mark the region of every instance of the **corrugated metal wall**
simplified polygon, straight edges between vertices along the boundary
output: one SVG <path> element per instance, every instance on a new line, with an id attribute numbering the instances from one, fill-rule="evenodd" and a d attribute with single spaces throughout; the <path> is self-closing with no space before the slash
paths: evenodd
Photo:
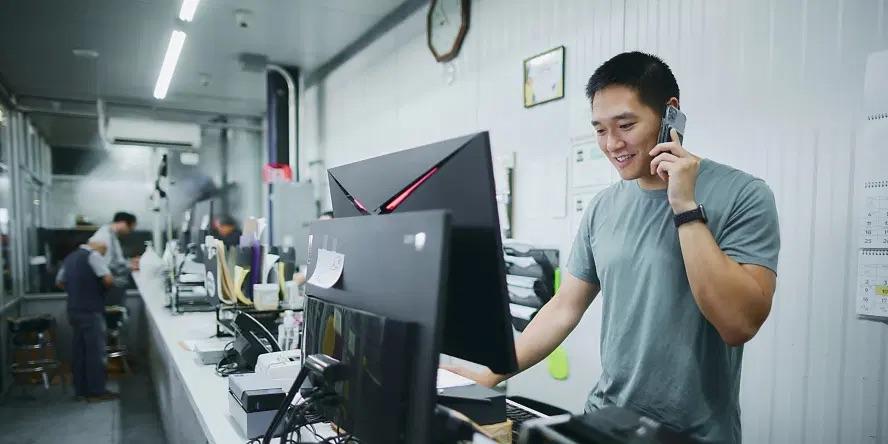
<path id="1" fill-rule="evenodd" d="M 477 130 L 490 130 L 496 153 L 515 151 L 518 156 L 514 229 L 518 238 L 570 251 L 570 221 L 538 216 L 521 187 L 532 182 L 521 164 L 543 156 L 567 156 L 571 137 L 591 132 L 585 117 L 584 81 L 601 62 L 623 50 L 641 49 L 660 55 L 672 66 L 682 89 L 682 107 L 689 116 L 686 145 L 689 150 L 765 178 L 774 191 L 780 213 L 783 244 L 777 292 L 771 318 L 745 351 L 741 402 L 745 443 L 888 443 L 888 325 L 856 320 L 853 299 L 856 269 L 853 188 L 864 173 L 888 175 L 888 141 L 881 152 L 860 152 L 855 135 L 862 122 L 863 76 L 867 53 L 888 48 L 888 11 L 885 0 L 656 1 L 626 0 L 529 1 L 475 0 L 471 28 L 461 54 L 453 65 L 455 80 L 448 85 L 448 66 L 436 64 L 425 46 L 425 11 L 415 15 L 336 71 L 321 85 L 305 92 L 304 147 L 331 166 Z M 577 409 L 600 371 L 598 357 L 599 302 L 567 342 L 573 375 L 568 382 L 553 382 L 540 367 L 516 379 L 509 389 Z M 566 45 L 566 99 L 530 109 L 522 108 L 522 59 L 560 45 Z"/>

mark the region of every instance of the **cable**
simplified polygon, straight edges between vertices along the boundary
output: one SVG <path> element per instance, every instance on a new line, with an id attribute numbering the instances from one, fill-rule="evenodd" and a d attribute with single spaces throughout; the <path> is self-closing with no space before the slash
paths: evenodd
<path id="1" fill-rule="evenodd" d="M 351 434 L 342 434 L 324 439 L 319 443 L 333 444 L 337 444 L 342 443 L 348 441 L 342 441 L 343 438 L 349 439 L 351 438 Z"/>
<path id="2" fill-rule="evenodd" d="M 305 409 L 306 401 L 294 407 L 291 407 L 284 419 L 281 437 L 279 443 L 284 444 L 285 442 L 285 438 L 289 439 L 295 429 L 297 433 L 297 439 L 301 439 L 301 434 L 298 430 L 302 427 L 300 425 L 294 426 L 294 424 L 300 424 L 293 421 L 295 417 L 299 416 L 300 418 L 305 417 L 303 413 Z"/>
<path id="3" fill-rule="evenodd" d="M 234 341 L 227 343 L 223 350 L 224 356 L 216 365 L 215 371 L 218 377 L 226 377 L 237 372 L 239 370 L 236 362 L 232 362 L 236 357 L 236 353 L 232 353 Z"/>
<path id="4" fill-rule="evenodd" d="M 343 433 L 333 436 L 323 437 L 313 425 L 320 423 L 328 423 L 330 422 L 315 411 L 317 404 L 334 399 L 338 399 L 338 395 L 334 393 L 318 393 L 316 389 L 315 392 L 302 403 L 290 410 L 290 417 L 296 419 L 288 427 L 287 436 L 291 436 L 293 433 L 297 433 L 297 441 L 301 439 L 302 429 L 306 429 L 313 435 L 315 440 L 320 443 L 333 443 L 337 444 L 351 442 L 360 442 L 350 433 Z M 342 414 L 341 405 L 339 414 Z"/>
<path id="5" fill-rule="evenodd" d="M 236 362 L 229 362 L 234 358 L 231 356 L 225 356 L 217 363 L 215 371 L 218 376 L 222 377 L 226 377 L 237 372 L 238 371 L 238 367 Z"/>
<path id="6" fill-rule="evenodd" d="M 263 437 L 262 444 L 270 444 L 276 430 L 277 430 L 288 411 L 292 402 L 308 375 L 308 368 L 302 367 L 297 377 L 286 396 L 265 433 Z M 286 437 L 286 429 L 284 435 Z"/>

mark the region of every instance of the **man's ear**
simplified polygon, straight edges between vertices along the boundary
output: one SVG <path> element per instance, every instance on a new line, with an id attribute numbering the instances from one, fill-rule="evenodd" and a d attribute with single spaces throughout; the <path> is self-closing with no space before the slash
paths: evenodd
<path id="1" fill-rule="evenodd" d="M 678 109 L 680 109 L 679 99 L 676 97 L 672 97 L 668 100 L 667 101 L 667 105 L 672 106 Z"/>

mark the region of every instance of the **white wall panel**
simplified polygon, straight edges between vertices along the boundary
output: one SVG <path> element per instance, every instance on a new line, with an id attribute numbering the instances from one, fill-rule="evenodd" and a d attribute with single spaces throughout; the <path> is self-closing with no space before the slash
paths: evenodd
<path id="1" fill-rule="evenodd" d="M 774 191 L 781 220 L 782 247 L 777 292 L 770 318 L 745 350 L 741 398 L 745 443 L 888 443 L 888 325 L 856 320 L 852 302 L 856 261 L 852 224 L 854 208 L 853 189 L 863 172 L 886 164 L 886 153 L 858 152 L 856 132 L 860 124 L 865 60 L 868 52 L 888 48 L 886 0 L 593 0 L 474 0 L 470 30 L 460 55 L 453 63 L 455 82 L 447 84 L 444 65 L 436 64 L 425 46 L 425 10 L 417 13 L 337 70 L 322 84 L 305 92 L 304 146 L 330 167 L 478 130 L 490 130 L 494 153 L 516 152 L 515 237 L 560 248 L 565 260 L 573 237 L 568 218 L 556 219 L 535 214 L 533 194 L 524 187 L 537 181 L 527 163 L 549 156 L 567 156 L 571 134 L 582 131 L 585 81 L 599 64 L 621 51 L 638 49 L 658 54 L 672 66 L 682 90 L 682 107 L 689 116 L 686 144 L 689 150 L 764 178 Z M 599 352 L 600 300 L 565 343 L 571 362 L 571 380 L 555 382 L 540 365 L 511 381 L 509 389 L 579 411 L 600 370 Z M 566 99 L 524 110 L 521 99 L 523 59 L 562 44 L 566 47 Z"/>

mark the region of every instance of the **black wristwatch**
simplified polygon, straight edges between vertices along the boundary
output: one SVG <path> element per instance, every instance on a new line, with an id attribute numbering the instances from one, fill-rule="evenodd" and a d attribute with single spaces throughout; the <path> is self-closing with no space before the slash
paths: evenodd
<path id="1" fill-rule="evenodd" d="M 677 214 L 674 217 L 674 221 L 676 228 L 686 223 L 694 221 L 701 220 L 704 224 L 708 222 L 708 219 L 705 212 L 703 204 L 699 204 L 696 209 Z"/>

